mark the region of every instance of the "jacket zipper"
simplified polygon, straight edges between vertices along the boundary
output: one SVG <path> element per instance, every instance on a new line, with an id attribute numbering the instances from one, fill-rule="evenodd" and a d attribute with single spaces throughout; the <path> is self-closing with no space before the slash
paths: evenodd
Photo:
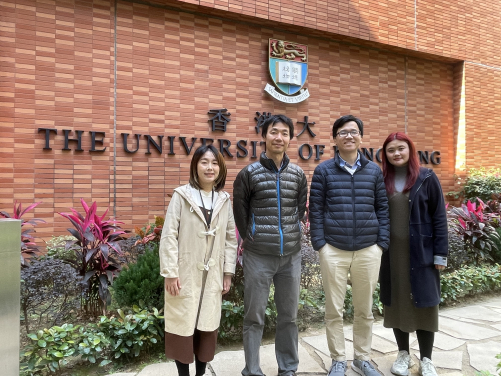
<path id="1" fill-rule="evenodd" d="M 352 205 L 353 225 L 353 230 L 352 245 L 352 249 L 354 249 L 355 243 L 356 222 L 355 203 L 355 199 L 354 180 L 354 175 L 351 175 L 351 182 L 352 188 L 351 186 L 352 194 Z"/>
<path id="2" fill-rule="evenodd" d="M 277 171 L 277 188 L 278 208 L 278 225 L 280 237 L 280 256 L 283 256 L 283 234 L 281 226 L 281 207 L 280 186 L 280 171 Z"/>

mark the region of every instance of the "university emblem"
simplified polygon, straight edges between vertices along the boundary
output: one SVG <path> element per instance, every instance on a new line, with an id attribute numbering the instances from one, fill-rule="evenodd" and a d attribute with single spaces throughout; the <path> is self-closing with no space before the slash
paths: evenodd
<path id="1" fill-rule="evenodd" d="M 308 73 L 308 48 L 306 45 L 270 38 L 268 47 L 269 63 L 269 69 L 270 75 L 275 85 L 279 92 L 270 84 L 266 85 L 265 90 L 276 99 L 286 103 L 298 103 L 303 101 L 309 97 L 308 89 L 303 89 Z"/>

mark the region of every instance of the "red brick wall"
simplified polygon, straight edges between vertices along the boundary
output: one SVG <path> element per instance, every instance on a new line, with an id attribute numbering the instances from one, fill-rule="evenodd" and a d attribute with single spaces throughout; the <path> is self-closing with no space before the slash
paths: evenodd
<path id="1" fill-rule="evenodd" d="M 398 130 L 408 132 L 420 150 L 441 150 L 442 164 L 435 169 L 446 191 L 452 188 L 455 158 L 454 113 L 454 65 L 430 60 L 381 49 L 383 42 L 402 48 L 414 48 L 414 2 L 370 2 L 365 3 L 337 2 L 337 8 L 328 2 L 327 10 L 308 1 L 301 12 L 301 3 L 289 13 L 280 13 L 275 2 L 257 3 L 213 3 L 214 11 L 227 7 L 223 18 L 209 17 L 201 12 L 209 8 L 196 6 L 186 12 L 120 1 L 117 11 L 116 186 L 115 190 L 113 137 L 114 119 L 114 17 L 113 1 L 31 1 L 9 0 L 0 2 L 0 174 L 2 178 L 0 193 L 0 209 L 9 211 L 14 199 L 24 202 L 44 201 L 33 213 L 49 222 L 38 230 L 44 237 L 63 234 L 68 225 L 56 212 L 79 206 L 79 199 L 96 200 L 103 209 L 109 205 L 129 229 L 153 219 L 153 215 L 163 215 L 173 188 L 188 181 L 189 159 L 182 150 L 178 136 L 224 138 L 232 142 L 231 151 L 236 154 L 236 140 L 260 140 L 254 129 L 256 112 L 284 113 L 297 122 L 307 116 L 316 123 L 311 129 L 318 135 L 313 139 L 306 133 L 291 142 L 289 156 L 304 169 L 310 179 L 317 162 L 298 160 L 298 145 L 305 143 L 326 145 L 323 161 L 332 156 L 331 124 L 340 115 L 350 113 L 359 116 L 365 123 L 363 146 L 378 148 L 389 133 Z M 306 85 L 312 96 L 300 105 L 285 105 L 262 92 L 269 79 L 266 47 L 270 37 L 300 42 L 309 45 L 309 73 Z M 476 153 L 482 145 L 478 125 L 490 132 L 498 122 L 499 96 L 494 94 L 499 86 L 499 71 L 467 63 L 467 129 L 476 137 L 467 143 L 468 159 L 476 163 Z M 431 20 L 443 11 L 436 7 L 423 21 L 434 25 L 422 48 L 426 52 L 458 59 L 457 54 L 445 49 L 444 39 L 449 40 L 449 49 L 463 35 L 446 37 Z M 225 132 L 210 132 L 207 111 L 214 108 L 227 108 L 233 118 Z M 62 129 L 83 130 L 83 152 L 63 151 Z M 379 47 L 335 41 L 335 34 L 326 34 L 321 38 L 305 33 L 306 28 L 325 30 L 378 43 Z M 106 132 L 106 152 L 90 153 L 89 130 Z M 164 135 L 164 153 L 146 154 L 145 134 L 153 136 Z M 253 159 L 227 158 L 229 170 L 227 188 L 231 192 L 232 182 L 238 171 Z M 135 149 L 134 133 L 142 134 L 139 151 L 133 155 L 123 152 L 122 132 L 130 133 L 128 148 Z M 57 128 L 59 134 L 50 136 L 52 150 L 44 150 L 44 135 L 36 133 L 38 128 Z M 273 26 L 277 16 L 284 23 L 302 25 L 301 32 Z M 256 23 L 234 21 L 240 13 L 256 17 Z M 175 156 L 168 154 L 168 136 L 175 136 Z M 484 102 L 489 104 L 489 118 L 479 120 Z M 489 59 L 495 59 L 495 53 L 489 50 Z M 489 163 L 495 163 L 494 155 L 489 155 Z"/>

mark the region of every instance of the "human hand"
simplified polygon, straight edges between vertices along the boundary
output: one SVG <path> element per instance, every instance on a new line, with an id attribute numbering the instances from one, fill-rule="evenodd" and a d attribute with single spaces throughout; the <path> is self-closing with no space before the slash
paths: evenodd
<path id="1" fill-rule="evenodd" d="M 445 268 L 445 266 L 443 265 L 435 264 L 435 268 L 439 270 L 444 270 Z"/>
<path id="2" fill-rule="evenodd" d="M 224 275 L 223 280 L 223 289 L 222 293 L 223 295 L 229 292 L 231 285 L 232 279 L 232 275 Z"/>
<path id="3" fill-rule="evenodd" d="M 179 278 L 165 278 L 165 289 L 170 295 L 175 296 L 179 295 L 181 287 L 180 281 Z"/>

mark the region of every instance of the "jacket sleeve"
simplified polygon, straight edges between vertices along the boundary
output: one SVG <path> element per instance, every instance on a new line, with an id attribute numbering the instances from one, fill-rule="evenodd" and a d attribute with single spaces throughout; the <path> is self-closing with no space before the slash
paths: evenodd
<path id="1" fill-rule="evenodd" d="M 235 273 L 237 253 L 237 242 L 235 228 L 235 224 L 234 217 L 232 209 L 231 201 L 228 206 L 228 222 L 226 230 L 226 234 L 224 256 L 224 265 L 223 270 L 224 274 L 233 274 Z"/>
<path id="2" fill-rule="evenodd" d="M 318 252 L 326 243 L 324 232 L 324 208 L 326 187 L 325 178 L 322 172 L 322 168 L 318 165 L 315 170 L 312 179 L 310 191 L 309 212 L 311 242 L 314 249 Z"/>
<path id="3" fill-rule="evenodd" d="M 182 206 L 182 200 L 180 196 L 177 192 L 174 192 L 168 207 L 165 219 L 159 246 L 160 268 L 160 274 L 166 278 L 174 278 L 179 277 L 178 254 L 178 238 L 179 228 Z"/>
<path id="4" fill-rule="evenodd" d="M 307 198 L 308 191 L 307 180 L 305 175 L 302 171 L 302 176 L 299 188 L 298 206 L 298 210 L 299 220 L 302 220 L 304 216 L 306 210 Z"/>
<path id="5" fill-rule="evenodd" d="M 387 194 L 384 182 L 382 171 L 379 170 L 378 173 L 376 183 L 375 211 L 378 219 L 379 225 L 378 239 L 376 244 L 378 245 L 385 251 L 389 250 L 390 235 L 390 231 L 389 210 Z"/>
<path id="6" fill-rule="evenodd" d="M 448 244 L 448 233 L 447 218 L 444 198 L 440 183 L 436 175 L 433 171 L 429 179 L 430 179 L 430 184 L 428 184 L 428 198 L 429 202 L 428 209 L 432 219 L 434 239 L 433 240 L 433 244 L 434 264 L 447 266 Z"/>
<path id="7" fill-rule="evenodd" d="M 249 176 L 247 168 L 243 168 L 238 174 L 234 182 L 233 187 L 233 198 L 234 196 L 233 209 L 235 222 L 241 238 L 245 240 L 247 234 L 248 220 L 249 216 L 250 196 L 250 191 Z"/>

